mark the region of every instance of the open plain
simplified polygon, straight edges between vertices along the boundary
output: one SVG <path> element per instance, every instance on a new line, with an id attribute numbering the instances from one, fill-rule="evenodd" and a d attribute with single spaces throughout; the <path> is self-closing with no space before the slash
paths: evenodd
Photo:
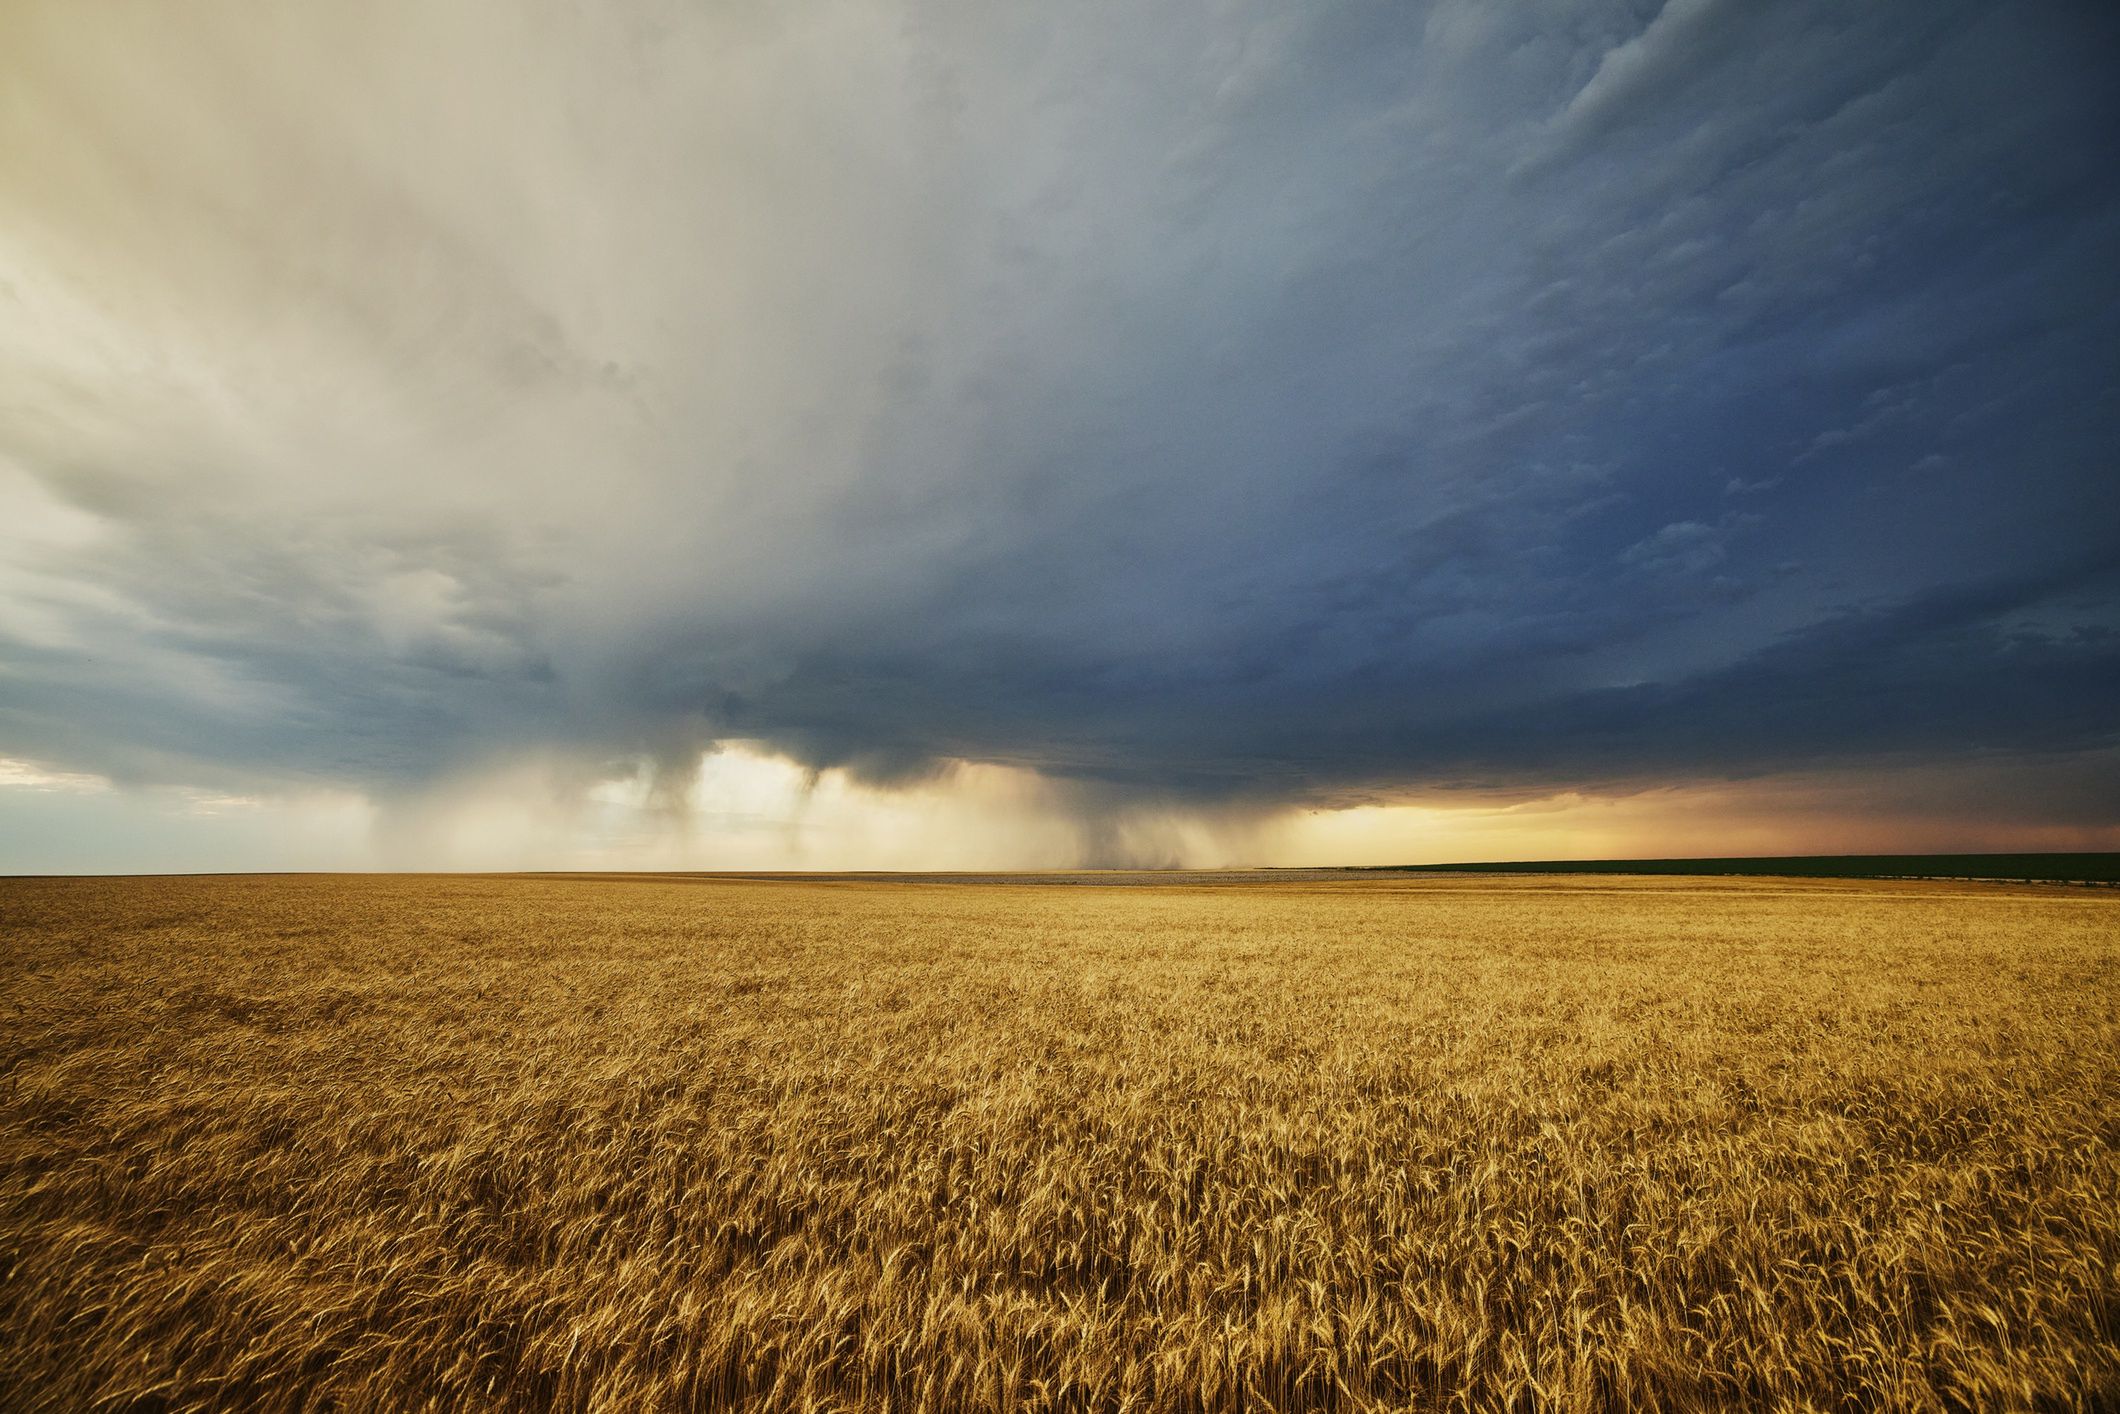
<path id="1" fill-rule="evenodd" d="M 0 880 L 0 1405 L 15 1410 L 445 1410 L 2094 1409 L 2120 1407 L 2120 897 L 2099 890 L 1905 882 L 1280 875 L 1262 879 L 1060 876 L 1011 883 L 692 877 L 260 877 Z"/>

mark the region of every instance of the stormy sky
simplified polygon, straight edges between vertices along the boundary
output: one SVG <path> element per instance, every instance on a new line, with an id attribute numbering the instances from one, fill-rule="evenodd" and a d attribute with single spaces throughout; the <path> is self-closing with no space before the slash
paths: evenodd
<path id="1" fill-rule="evenodd" d="M 299 4 L 0 4 L 0 870 L 321 865 L 1217 863 L 1816 848 L 2120 847 L 2120 11 L 2095 3 L 1077 3 L 436 0 Z"/>

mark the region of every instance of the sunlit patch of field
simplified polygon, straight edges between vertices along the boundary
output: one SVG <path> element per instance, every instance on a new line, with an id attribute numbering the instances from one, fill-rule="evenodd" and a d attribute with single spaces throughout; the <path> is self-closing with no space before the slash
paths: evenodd
<path id="1" fill-rule="evenodd" d="M 0 881 L 0 1396 L 9 1410 L 458 1409 L 2088 1409 L 2120 1406 L 2120 898 L 2084 890 L 1755 880 L 1316 880 L 1123 888 L 707 880 L 315 878 Z"/>

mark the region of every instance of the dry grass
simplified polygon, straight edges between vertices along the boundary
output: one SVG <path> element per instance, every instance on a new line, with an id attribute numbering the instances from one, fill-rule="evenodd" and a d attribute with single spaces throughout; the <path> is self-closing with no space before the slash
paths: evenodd
<path id="1" fill-rule="evenodd" d="M 1499 1408 L 2084 1409 L 2120 1407 L 2120 898 L 2081 892 L 1903 884 L 1445 879 L 1131 889 L 464 878 L 0 882 L 0 1403 L 11 1409 L 1138 1409 Z"/>

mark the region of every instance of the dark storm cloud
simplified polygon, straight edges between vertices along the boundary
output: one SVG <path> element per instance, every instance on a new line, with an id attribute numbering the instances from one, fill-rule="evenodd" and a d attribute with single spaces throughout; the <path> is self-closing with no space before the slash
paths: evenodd
<path id="1" fill-rule="evenodd" d="M 147 782 L 319 781 L 390 791 L 527 750 L 685 761 L 705 741 L 740 736 L 889 781 L 964 757 L 1161 797 L 1356 800 L 1425 788 L 1601 785 L 1987 753 L 2095 751 L 2120 730 L 2119 236 L 2115 21 L 2088 5 L 1662 6 L 1324 5 L 994 13 L 987 7 L 441 7 L 252 25 L 237 8 L 173 7 L 140 33 L 27 6 L 0 64 L 19 71 L 0 129 L 10 322 L 0 336 L 0 465 L 19 529 L 4 544 L 0 753 Z"/>

